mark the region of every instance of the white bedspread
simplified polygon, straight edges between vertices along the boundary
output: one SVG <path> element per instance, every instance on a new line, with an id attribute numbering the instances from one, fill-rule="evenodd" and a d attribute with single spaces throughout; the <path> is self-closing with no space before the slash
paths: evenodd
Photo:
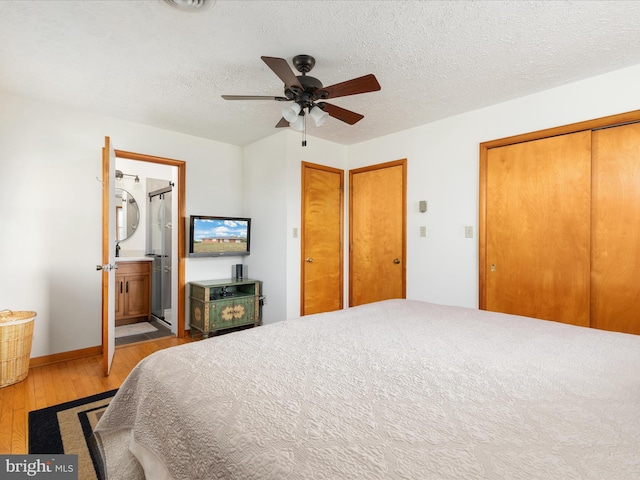
<path id="1" fill-rule="evenodd" d="M 221 336 L 157 352 L 141 362 L 124 383 L 97 427 L 99 437 L 130 428 L 137 443 L 156 457 L 174 479 L 367 480 L 386 479 L 629 480 L 640 479 L 640 337 L 482 311 L 403 300 L 391 300 L 327 314 L 309 316 Z"/>

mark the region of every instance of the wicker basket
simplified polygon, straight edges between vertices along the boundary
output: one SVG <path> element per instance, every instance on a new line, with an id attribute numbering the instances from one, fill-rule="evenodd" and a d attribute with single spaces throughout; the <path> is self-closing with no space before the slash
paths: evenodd
<path id="1" fill-rule="evenodd" d="M 34 319 L 37 312 L 29 311 L 16 311 L 4 310 L 0 312 L 0 387 L 4 387 L 16 383 L 25 379 L 28 373 L 34 326 Z"/>

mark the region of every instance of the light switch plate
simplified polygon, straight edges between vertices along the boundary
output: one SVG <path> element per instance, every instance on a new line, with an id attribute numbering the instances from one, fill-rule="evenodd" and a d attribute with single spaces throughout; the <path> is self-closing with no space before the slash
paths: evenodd
<path id="1" fill-rule="evenodd" d="M 473 238 L 473 226 L 465 226 L 465 238 Z"/>

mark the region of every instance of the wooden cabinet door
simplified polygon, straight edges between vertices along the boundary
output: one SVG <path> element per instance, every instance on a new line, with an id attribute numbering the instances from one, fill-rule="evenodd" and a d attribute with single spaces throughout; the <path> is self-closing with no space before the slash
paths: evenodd
<path id="1" fill-rule="evenodd" d="M 126 316 L 149 316 L 149 310 L 150 301 L 149 290 L 149 274 L 141 274 L 139 275 L 128 275 L 125 279 L 125 306 L 124 308 Z"/>
<path id="2" fill-rule="evenodd" d="M 487 156 L 486 179 L 486 250 L 484 270 L 484 306 L 488 310 L 515 314 L 585 326 L 590 326 L 590 222 L 591 174 L 591 131 L 580 132 L 490 149 Z"/>
<path id="3" fill-rule="evenodd" d="M 406 244 L 406 160 L 401 160 L 350 171 L 350 266 L 349 270 L 350 282 L 350 306 L 354 306 L 389 299 L 406 297 L 406 264 L 405 260 Z"/>
<path id="4" fill-rule="evenodd" d="M 591 279 L 592 293 L 592 326 L 601 329 L 640 334 L 640 123 L 593 131 L 593 160 L 592 275 Z"/>
<path id="5" fill-rule="evenodd" d="M 343 187 L 344 171 L 333 168 L 302 162 L 302 198 L 301 291 L 301 315 L 305 315 L 337 310 L 343 308 Z"/>
<path id="6" fill-rule="evenodd" d="M 145 317 L 148 321 L 150 313 L 150 301 L 151 261 L 143 261 L 135 262 L 118 262 L 118 269 L 115 283 L 116 297 L 116 305 L 115 310 L 117 323 L 121 325 L 123 320 L 132 319 L 136 317 Z"/>

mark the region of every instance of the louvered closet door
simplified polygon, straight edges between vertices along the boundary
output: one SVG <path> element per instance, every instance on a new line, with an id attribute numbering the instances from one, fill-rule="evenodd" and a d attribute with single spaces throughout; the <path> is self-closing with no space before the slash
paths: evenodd
<path id="1" fill-rule="evenodd" d="M 593 131 L 593 211 L 592 226 L 593 230 L 592 269 L 592 326 L 601 329 L 640 334 L 640 123 Z"/>
<path id="2" fill-rule="evenodd" d="M 590 312 L 590 207 L 591 173 L 591 131 L 580 132 L 490 149 L 487 159 L 486 245 L 486 309 L 585 326 L 589 326 Z"/>

